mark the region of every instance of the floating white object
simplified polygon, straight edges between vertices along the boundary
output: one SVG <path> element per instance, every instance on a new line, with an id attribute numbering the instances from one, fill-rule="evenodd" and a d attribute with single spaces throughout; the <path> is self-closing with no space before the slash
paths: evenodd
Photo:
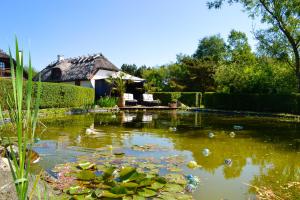
<path id="1" fill-rule="evenodd" d="M 236 132 L 230 132 L 229 136 L 232 138 L 234 138 L 236 134 L 234 133 Z"/>
<path id="2" fill-rule="evenodd" d="M 210 151 L 208 148 L 206 148 L 202 150 L 203 157 L 204 156 L 206 157 L 209 156 L 211 152 Z"/>
<path id="3" fill-rule="evenodd" d="M 190 161 L 187 165 L 188 167 L 192 169 L 195 168 L 199 167 L 199 166 L 196 161 Z"/>
<path id="4" fill-rule="evenodd" d="M 209 138 L 213 138 L 215 136 L 213 132 L 210 132 L 208 135 Z"/>

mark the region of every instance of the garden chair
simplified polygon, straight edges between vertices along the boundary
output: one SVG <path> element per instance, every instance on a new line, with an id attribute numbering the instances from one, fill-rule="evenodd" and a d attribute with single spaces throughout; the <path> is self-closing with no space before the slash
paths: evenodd
<path id="1" fill-rule="evenodd" d="M 143 94 L 143 105 L 148 106 L 156 106 L 160 105 L 161 101 L 160 103 L 160 100 L 154 100 L 153 98 L 153 94 Z"/>
<path id="2" fill-rule="evenodd" d="M 134 100 L 133 94 L 129 93 L 124 93 L 125 106 L 126 105 L 133 105 L 131 106 L 137 105 L 137 101 L 138 102 L 135 98 Z"/>

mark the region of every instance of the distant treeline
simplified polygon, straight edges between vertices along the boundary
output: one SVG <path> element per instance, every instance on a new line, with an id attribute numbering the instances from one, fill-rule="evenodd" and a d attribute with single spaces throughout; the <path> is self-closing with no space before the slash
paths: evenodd
<path id="1" fill-rule="evenodd" d="M 279 94 L 285 94 L 297 91 L 297 80 L 294 71 L 288 64 L 285 59 L 267 54 L 264 45 L 259 42 L 255 52 L 253 52 L 249 44 L 246 34 L 240 31 L 232 30 L 229 35 L 226 41 L 218 35 L 214 35 L 202 38 L 199 42 L 198 47 L 193 55 L 188 55 L 178 54 L 176 62 L 157 67 L 137 66 L 134 64 L 122 64 L 122 70 L 136 76 L 142 77 L 147 80 L 146 88 L 151 92 L 158 91 L 186 91 L 191 92 L 195 91 L 199 92 L 216 91 L 226 93 L 256 93 Z"/>

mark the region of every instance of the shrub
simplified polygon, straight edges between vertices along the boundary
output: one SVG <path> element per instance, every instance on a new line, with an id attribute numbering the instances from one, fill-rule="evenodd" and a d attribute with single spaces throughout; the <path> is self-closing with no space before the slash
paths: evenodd
<path id="1" fill-rule="evenodd" d="M 177 94 L 175 95 L 179 94 L 180 95 L 178 100 L 184 104 L 188 106 L 192 106 L 192 107 L 196 106 L 200 106 L 201 98 L 201 92 L 154 92 L 153 95 L 155 99 L 159 99 L 161 101 L 162 105 L 168 105 L 172 100 L 172 95 Z"/>
<path id="2" fill-rule="evenodd" d="M 215 93 L 211 92 L 209 93 L 205 93 L 203 97 L 204 104 L 205 108 L 228 110 L 256 111 L 254 112 L 272 112 L 293 113 L 300 113 L 300 94 L 288 94 L 284 95 L 276 94 L 235 94 Z"/>
<path id="3" fill-rule="evenodd" d="M 59 83 L 53 83 L 41 82 L 41 93 L 40 108 L 61 108 L 76 107 L 80 107 L 94 104 L 94 90 L 90 88 L 86 88 L 67 84 Z M 12 95 L 12 84 L 10 79 L 0 79 L 0 105 L 6 105 L 5 101 L 8 94 Z M 34 87 L 36 90 L 36 83 Z M 4 109 L 8 109 L 5 106 Z"/>
<path id="4" fill-rule="evenodd" d="M 118 98 L 112 97 L 108 97 L 108 96 L 106 97 L 102 97 L 95 103 L 101 107 L 113 107 L 117 105 Z"/>

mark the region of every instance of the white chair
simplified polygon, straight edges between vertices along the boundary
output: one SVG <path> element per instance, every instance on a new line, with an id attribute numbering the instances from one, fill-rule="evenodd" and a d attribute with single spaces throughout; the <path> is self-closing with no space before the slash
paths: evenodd
<path id="1" fill-rule="evenodd" d="M 154 100 L 153 98 L 153 94 L 143 94 L 143 104 L 146 105 L 151 106 L 155 105 L 159 105 L 160 104 L 160 100 Z"/>
<path id="2" fill-rule="evenodd" d="M 137 101 L 138 100 L 134 99 L 133 94 L 129 93 L 124 93 L 124 97 L 123 95 L 125 102 L 125 104 L 130 105 L 137 105 Z"/>

